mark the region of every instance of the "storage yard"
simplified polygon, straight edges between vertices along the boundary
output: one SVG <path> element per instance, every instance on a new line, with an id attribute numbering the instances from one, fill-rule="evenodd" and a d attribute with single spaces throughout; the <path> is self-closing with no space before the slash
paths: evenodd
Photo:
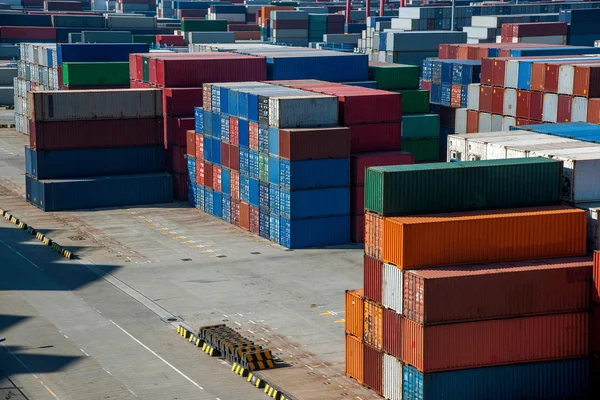
<path id="1" fill-rule="evenodd" d="M 600 100 L 600 1 L 492 3 L 404 1 L 361 2 L 101 0 L 11 0 L 0 6 L 0 300 L 0 395 L 7 399 L 249 399 L 308 400 L 327 399 L 452 400 L 600 399 Z"/>

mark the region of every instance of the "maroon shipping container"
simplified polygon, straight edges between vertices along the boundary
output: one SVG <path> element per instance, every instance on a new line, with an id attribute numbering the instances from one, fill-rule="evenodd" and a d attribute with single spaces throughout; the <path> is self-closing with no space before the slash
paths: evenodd
<path id="1" fill-rule="evenodd" d="M 241 208 L 240 203 L 239 201 L 234 199 L 230 201 L 230 223 L 236 226 L 241 227 L 240 225 L 241 219 Z"/>
<path id="2" fill-rule="evenodd" d="M 539 316 L 428 326 L 424 326 L 406 318 L 402 318 L 402 361 L 415 367 L 423 373 L 489 366 L 555 360 L 582 357 L 588 355 L 588 312 L 573 313 Z"/>
<path id="3" fill-rule="evenodd" d="M 56 29 L 52 27 L 19 26 L 2 26 L 0 29 L 0 39 L 26 39 L 37 40 L 35 39 L 44 40 L 56 40 Z"/>
<path id="4" fill-rule="evenodd" d="M 131 81 L 141 81 L 143 76 L 142 63 L 142 58 L 140 54 L 135 53 L 131 53 L 129 56 L 129 76 Z"/>
<path id="5" fill-rule="evenodd" d="M 543 92 L 544 90 L 544 85 L 546 69 L 546 63 L 542 62 L 533 62 L 531 68 L 532 68 L 531 75 L 531 81 L 530 88 L 532 91 L 536 91 Z"/>
<path id="6" fill-rule="evenodd" d="M 260 32 L 234 32 L 234 36 L 235 40 L 260 40 Z"/>
<path id="7" fill-rule="evenodd" d="M 188 188 L 187 173 L 172 173 L 173 181 L 173 193 L 175 200 L 182 201 L 187 201 L 188 197 Z"/>
<path id="8" fill-rule="evenodd" d="M 227 28 L 229 32 L 260 32 L 260 28 L 258 24 L 228 24 Z"/>
<path id="9" fill-rule="evenodd" d="M 340 127 L 332 128 L 315 128 L 279 129 L 279 157 L 293 161 L 315 159 L 336 158 L 342 158 L 349 157 L 351 152 L 350 140 L 351 132 L 350 128 Z M 257 124 L 250 123 L 250 127 Z"/>
<path id="10" fill-rule="evenodd" d="M 483 58 L 481 66 L 481 77 L 480 81 L 482 85 L 493 85 L 494 62 L 494 58 Z"/>
<path id="11" fill-rule="evenodd" d="M 530 94 L 529 107 L 530 105 L 530 112 L 529 119 L 537 121 L 541 121 L 543 113 L 543 92 L 531 91 Z"/>
<path id="12" fill-rule="evenodd" d="M 360 214 L 364 214 L 364 185 L 352 185 L 350 188 L 350 204 L 351 214 L 357 215 Z"/>
<path id="13" fill-rule="evenodd" d="M 557 123 L 566 122 L 571 122 L 572 97 L 567 95 L 558 95 Z"/>
<path id="14" fill-rule="evenodd" d="M 406 317 L 423 325 L 429 325 L 500 318 L 581 311 L 589 308 L 590 288 L 592 277 L 592 261 L 587 257 L 521 261 L 505 263 L 476 265 L 460 267 L 433 268 L 405 271 L 403 285 L 403 313 Z"/>
<path id="15" fill-rule="evenodd" d="M 308 20 L 271 20 L 272 24 L 271 23 L 271 28 L 275 30 L 298 29 L 304 29 L 302 30 L 308 29 Z"/>
<path id="16" fill-rule="evenodd" d="M 199 135 L 198 135 L 192 130 L 188 130 L 186 133 L 187 140 L 186 141 L 187 145 L 186 146 L 186 153 L 188 156 L 195 157 L 196 155 L 196 140 Z"/>
<path id="17" fill-rule="evenodd" d="M 181 19 L 185 17 L 192 17 L 191 20 L 194 17 L 206 17 L 208 10 L 204 9 L 205 10 L 183 9 L 179 9 L 178 11 L 178 15 L 179 19 Z"/>
<path id="18" fill-rule="evenodd" d="M 401 359 L 401 324 L 402 316 L 391 309 L 383 309 L 383 348 L 384 352 L 392 355 L 398 359 Z"/>
<path id="19" fill-rule="evenodd" d="M 250 206 L 250 232 L 251 232 L 258 235 L 259 233 L 259 209 L 258 207 Z"/>
<path id="20" fill-rule="evenodd" d="M 351 227 L 350 238 L 351 242 L 356 243 L 360 243 L 364 242 L 365 234 L 365 223 L 364 214 L 360 214 L 356 215 L 350 215 L 350 229 Z"/>
<path id="21" fill-rule="evenodd" d="M 230 58 L 233 54 L 224 52 L 196 52 L 192 53 L 143 53 L 142 57 L 148 57 L 149 83 L 158 84 L 158 60 L 172 58 L 180 60 L 181 59 L 191 59 L 200 60 L 206 58 L 214 59 L 219 58 Z M 185 86 L 201 86 L 201 84 L 194 84 L 192 85 L 182 85 Z"/>
<path id="22" fill-rule="evenodd" d="M 234 56 L 228 57 L 218 56 L 216 57 L 205 57 L 201 59 L 185 58 L 162 58 L 157 60 L 157 78 L 155 82 L 160 86 L 165 87 L 180 87 L 199 86 L 206 82 L 216 83 L 221 82 L 244 81 L 261 81 L 266 80 L 266 60 L 264 57 L 246 56 Z"/>
<path id="23" fill-rule="evenodd" d="M 163 111 L 166 115 L 173 116 L 194 116 L 194 107 L 202 107 L 203 102 L 202 87 L 197 88 L 167 88 L 163 90 Z"/>
<path id="24" fill-rule="evenodd" d="M 380 395 L 383 395 L 383 352 L 367 344 L 364 344 L 364 385 L 370 388 Z"/>
<path id="25" fill-rule="evenodd" d="M 164 140 L 170 143 L 181 145 L 186 145 L 186 132 L 189 130 L 194 130 L 195 126 L 194 118 L 186 118 L 172 117 L 168 116 L 164 118 L 165 124 L 165 132 Z"/>
<path id="26" fill-rule="evenodd" d="M 156 43 L 169 46 L 183 46 L 185 45 L 185 41 L 183 36 L 179 35 L 174 35 L 162 34 L 156 36 Z"/>
<path id="27" fill-rule="evenodd" d="M 574 80 L 573 95 L 578 96 L 596 98 L 600 97 L 600 65 L 579 65 L 574 67 Z"/>
<path id="28" fill-rule="evenodd" d="M 378 303 L 382 303 L 382 289 L 383 267 L 383 262 L 364 254 L 364 266 L 363 270 L 364 274 L 364 293 L 365 297 Z"/>
<path id="29" fill-rule="evenodd" d="M 253 122 L 249 122 L 249 145 L 248 147 L 253 150 L 258 150 L 258 134 L 259 130 L 258 123 Z"/>
<path id="30" fill-rule="evenodd" d="M 395 151 L 401 149 L 401 123 L 384 123 L 380 124 L 366 124 L 349 126 L 350 130 L 350 140 L 351 142 L 350 149 L 352 153 L 388 151 Z"/>
<path id="31" fill-rule="evenodd" d="M 479 111 L 483 112 L 492 113 L 492 96 L 493 88 L 490 86 L 480 85 L 479 107 Z"/>
<path id="32" fill-rule="evenodd" d="M 230 147 L 229 143 L 223 142 L 221 142 L 221 165 L 226 168 L 230 168 Z"/>
<path id="33" fill-rule="evenodd" d="M 474 110 L 468 110 L 467 113 L 467 133 L 477 133 L 479 128 L 478 129 L 479 121 L 479 112 Z"/>
<path id="34" fill-rule="evenodd" d="M 141 146 L 163 145 L 164 141 L 163 136 L 163 118 L 144 118 L 142 119 L 88 120 L 52 122 L 36 122 L 30 121 L 30 145 L 33 150 L 58 150 Z"/>
<path id="35" fill-rule="evenodd" d="M 187 162 L 185 158 L 186 150 L 186 146 L 181 146 L 173 144 L 169 144 L 166 150 L 167 168 L 171 171 L 183 174 L 187 174 Z"/>
<path id="36" fill-rule="evenodd" d="M 212 189 L 213 189 L 218 192 L 222 192 L 222 176 L 221 174 L 222 170 L 220 166 L 212 164 L 213 171 L 212 174 L 213 180 L 213 184 Z"/>
<path id="37" fill-rule="evenodd" d="M 81 11 L 83 10 L 81 1 L 44 1 L 44 9 L 48 11 Z"/>
<path id="38" fill-rule="evenodd" d="M 506 59 L 493 59 L 492 85 L 497 86 L 502 88 L 504 87 L 505 79 Z"/>
<path id="39" fill-rule="evenodd" d="M 496 87 L 495 86 L 492 90 L 492 113 L 502 115 L 504 110 L 504 88 Z"/>
<path id="40" fill-rule="evenodd" d="M 589 314 L 590 333 L 589 348 L 590 353 L 593 354 L 600 355 L 600 304 L 596 303 L 592 303 Z"/>
<path id="41" fill-rule="evenodd" d="M 419 86 L 421 90 L 426 90 L 430 91 L 432 86 L 432 82 L 430 81 L 421 80 L 420 82 L 420 86 Z"/>
<path id="42" fill-rule="evenodd" d="M 449 50 L 450 45 L 448 44 L 441 44 L 439 45 L 438 58 L 441 59 L 451 59 L 450 54 L 450 48 Z"/>
<path id="43" fill-rule="evenodd" d="M 228 145 L 229 155 L 229 168 L 234 171 L 239 171 L 239 146 L 238 146 L 230 144 Z"/>
<path id="44" fill-rule="evenodd" d="M 530 91 L 526 90 L 517 90 L 516 109 L 516 118 L 529 118 L 530 112 L 530 105 L 531 95 Z"/>
<path id="45" fill-rule="evenodd" d="M 600 98 L 592 98 L 588 99 L 587 122 L 598 124 L 600 124 Z"/>
<path id="46" fill-rule="evenodd" d="M 230 170 L 230 194 L 231 198 L 236 200 L 240 200 L 240 177 L 239 172 L 234 170 Z"/>
<path id="47" fill-rule="evenodd" d="M 377 166 L 401 165 L 414 163 L 414 156 L 410 153 L 402 151 L 388 151 L 386 152 L 378 152 L 368 153 L 352 154 L 351 159 L 351 184 L 356 185 L 364 185 L 365 181 L 365 173 L 367 168 Z"/>
<path id="48" fill-rule="evenodd" d="M 533 22 L 529 23 L 519 23 L 509 24 L 512 28 L 511 36 L 516 37 L 546 36 L 567 35 L 568 24 L 563 22 Z"/>
<path id="49" fill-rule="evenodd" d="M 531 120 L 524 118 L 517 118 L 516 121 L 516 126 L 523 126 L 527 125 L 532 124 Z"/>

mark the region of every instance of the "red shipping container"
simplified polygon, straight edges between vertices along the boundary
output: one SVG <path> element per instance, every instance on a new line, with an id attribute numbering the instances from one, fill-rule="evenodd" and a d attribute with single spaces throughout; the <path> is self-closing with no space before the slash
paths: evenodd
<path id="1" fill-rule="evenodd" d="M 364 254 L 364 266 L 363 270 L 364 274 L 364 296 L 378 303 L 382 303 L 382 284 L 383 266 L 383 262 Z"/>
<path id="2" fill-rule="evenodd" d="M 164 140 L 169 143 L 180 145 L 186 145 L 186 132 L 189 130 L 194 130 L 195 126 L 194 118 L 188 118 L 170 117 L 168 116 L 164 119 L 165 123 L 165 133 Z"/>
<path id="3" fill-rule="evenodd" d="M 221 167 L 216 165 L 212 165 L 212 170 L 213 170 L 212 174 L 213 180 L 213 184 L 212 186 L 213 190 L 220 192 L 222 191 L 221 169 Z"/>
<path id="4" fill-rule="evenodd" d="M 253 150 L 258 150 L 258 136 L 259 138 L 258 129 L 259 131 L 258 123 L 253 122 L 249 122 L 249 148 Z"/>
<path id="5" fill-rule="evenodd" d="M 600 65 L 583 65 L 575 66 L 574 71 L 574 80 L 573 95 L 578 96 L 596 98 L 600 97 Z"/>
<path id="6" fill-rule="evenodd" d="M 198 136 L 193 130 L 189 130 L 186 132 L 187 136 L 187 140 L 186 153 L 188 156 L 195 157 L 196 151 L 196 137 Z"/>
<path id="7" fill-rule="evenodd" d="M 30 121 L 30 145 L 33 150 L 59 150 L 120 147 L 147 146 L 162 145 L 164 141 L 163 136 L 163 118 L 144 118 L 142 119 L 84 120 L 74 121 L 46 122 L 36 122 Z"/>
<path id="8" fill-rule="evenodd" d="M 364 344 L 364 385 L 370 388 L 380 395 L 383 395 L 383 352 L 367 344 Z"/>
<path id="9" fill-rule="evenodd" d="M 442 268 L 432 268 L 404 271 L 403 315 L 422 325 L 430 325 L 543 314 L 563 313 L 586 310 L 589 306 L 589 290 L 592 279 L 592 261 L 587 257 L 534 260 Z"/>
<path id="10" fill-rule="evenodd" d="M 541 62 L 534 62 L 532 64 L 530 89 L 533 91 L 539 91 L 544 92 L 544 87 L 546 68 L 547 63 Z"/>
<path id="11" fill-rule="evenodd" d="M 230 116 L 229 119 L 229 125 L 230 135 L 229 140 L 230 144 L 234 145 L 238 145 L 239 143 L 239 122 L 238 118 Z"/>
<path id="12" fill-rule="evenodd" d="M 364 209 L 364 185 L 352 185 L 350 188 L 350 204 L 351 214 L 357 215 L 364 214 L 365 210 Z"/>
<path id="13" fill-rule="evenodd" d="M 600 355 L 600 304 L 596 303 L 592 303 L 589 314 L 590 334 L 589 347 L 589 351 L 591 354 Z"/>
<path id="14" fill-rule="evenodd" d="M 198 134 L 197 133 L 196 142 L 196 149 L 195 156 L 197 160 L 204 160 L 204 135 Z"/>
<path id="15" fill-rule="evenodd" d="M 221 164 L 223 167 L 230 168 L 230 148 L 229 144 L 225 142 L 221 142 Z"/>
<path id="16" fill-rule="evenodd" d="M 235 170 L 231 170 L 230 173 L 230 195 L 232 199 L 239 200 L 240 198 L 240 177 L 239 172 Z"/>
<path id="17" fill-rule="evenodd" d="M 504 88 L 496 87 L 495 86 L 492 90 L 492 113 L 500 115 L 503 115 L 504 107 Z"/>
<path id="18" fill-rule="evenodd" d="M 474 110 L 467 110 L 467 133 L 477 133 L 479 128 L 479 112 Z"/>
<path id="19" fill-rule="evenodd" d="M 187 173 L 183 174 L 177 173 L 173 173 L 173 193 L 175 200 L 182 201 L 187 201 L 188 197 L 188 190 Z"/>
<path id="20" fill-rule="evenodd" d="M 168 169 L 171 171 L 183 174 L 187 174 L 187 162 L 185 158 L 186 150 L 186 146 L 181 146 L 173 144 L 169 144 L 166 150 L 166 156 Z"/>
<path id="21" fill-rule="evenodd" d="M 454 84 L 452 85 L 451 86 L 451 93 L 450 106 L 454 108 L 459 108 L 461 107 L 461 103 L 462 85 Z"/>
<path id="22" fill-rule="evenodd" d="M 165 87 L 182 87 L 199 86 L 206 82 L 219 83 L 217 82 L 248 81 L 262 81 L 266 80 L 266 60 L 264 57 L 248 56 L 236 56 L 226 57 L 218 56 L 216 57 L 206 57 L 202 59 L 182 58 L 162 58 L 157 60 L 157 78 L 155 82 L 160 86 Z"/>
<path id="23" fill-rule="evenodd" d="M 251 232 L 257 235 L 259 234 L 259 209 L 258 207 L 250 206 L 249 209 L 250 217 L 249 228 L 250 232 Z"/>
<path id="24" fill-rule="evenodd" d="M 169 46 L 183 46 L 185 45 L 185 41 L 183 36 L 179 35 L 168 35 L 162 34 L 156 36 L 156 43 Z"/>
<path id="25" fill-rule="evenodd" d="M 588 355 L 588 312 L 574 313 L 494 320 L 430 326 L 425 327 L 406 318 L 402 318 L 402 361 L 415 367 L 422 372 L 433 372 L 529 362 L 545 361 L 581 357 Z"/>
<path id="26" fill-rule="evenodd" d="M 0 29 L 0 39 L 21 39 L 25 41 L 28 39 L 35 40 L 56 40 L 56 29 L 53 27 L 20 26 L 19 26 L 2 26 Z"/>
<path id="27" fill-rule="evenodd" d="M 391 309 L 384 309 L 383 314 L 383 348 L 384 352 L 392 355 L 398 359 L 401 359 L 401 324 L 402 316 Z"/>
<path id="28" fill-rule="evenodd" d="M 244 229 L 248 231 L 250 230 L 250 208 L 249 204 L 243 202 L 239 202 L 239 227 Z M 238 201 L 232 199 L 232 203 Z"/>
<path id="29" fill-rule="evenodd" d="M 229 168 L 232 170 L 239 171 L 239 147 L 230 144 L 228 147 L 229 149 Z"/>
<path id="30" fill-rule="evenodd" d="M 365 181 L 365 173 L 367 168 L 377 166 L 401 165 L 414 163 L 414 156 L 410 153 L 402 151 L 390 151 L 388 152 L 378 152 L 370 153 L 352 154 L 351 159 L 351 184 L 356 185 L 364 185 Z"/>
<path id="31" fill-rule="evenodd" d="M 455 44 L 449 44 L 448 47 L 448 58 L 451 59 L 456 59 L 457 57 L 459 45 Z"/>
<path id="32" fill-rule="evenodd" d="M 202 162 L 200 167 L 199 174 L 196 175 L 200 177 L 200 184 L 203 185 L 208 188 L 213 188 L 214 184 L 213 173 L 213 165 L 206 162 Z"/>
<path id="33" fill-rule="evenodd" d="M 517 118 L 516 121 L 516 126 L 521 126 L 528 125 L 532 122 L 530 120 L 521 118 Z"/>
<path id="34" fill-rule="evenodd" d="M 240 226 L 240 203 L 239 201 L 234 199 L 230 201 L 230 223 L 236 226 Z"/>
<path id="35" fill-rule="evenodd" d="M 372 152 L 385 151 L 395 151 L 401 149 L 401 123 L 383 123 L 381 124 L 366 124 L 349 126 L 350 132 L 350 153 Z"/>
<path id="36" fill-rule="evenodd" d="M 163 91 L 163 112 L 167 115 L 171 116 L 186 117 L 194 115 L 194 107 L 202 107 L 203 100 L 202 89 L 201 87 L 197 88 L 165 88 Z"/>
<path id="37" fill-rule="evenodd" d="M 557 121 L 558 123 L 565 122 L 570 122 L 571 120 L 572 97 L 567 95 L 558 95 L 558 100 Z"/>
<path id="38" fill-rule="evenodd" d="M 593 279 L 592 300 L 595 302 L 600 303 L 600 251 L 594 251 L 593 258 Z"/>
<path id="39" fill-rule="evenodd" d="M 531 96 L 530 91 L 526 90 L 517 90 L 516 111 L 516 118 L 529 118 L 530 112 L 530 104 Z"/>
<path id="40" fill-rule="evenodd" d="M 483 58 L 481 65 L 481 72 L 480 81 L 482 85 L 487 85 L 491 86 L 493 84 L 494 62 L 494 58 Z"/>
<path id="41" fill-rule="evenodd" d="M 239 32 L 234 32 L 234 36 L 235 40 L 260 40 L 261 37 L 260 32 L 248 31 L 237 31 Z"/>
<path id="42" fill-rule="evenodd" d="M 512 28 L 511 36 L 518 37 L 544 36 L 567 35 L 568 24 L 563 22 L 530 22 L 526 23 L 517 23 L 509 24 Z"/>
<path id="43" fill-rule="evenodd" d="M 339 85 L 330 85 L 313 89 L 313 85 L 304 89 L 329 95 L 338 96 L 339 104 L 339 117 L 340 125 L 346 126 L 358 124 L 377 123 L 400 122 L 402 114 L 402 97 L 400 93 L 396 93 L 379 90 L 347 86 Z"/>
<path id="44" fill-rule="evenodd" d="M 360 214 L 356 215 L 350 215 L 350 229 L 351 227 L 350 238 L 351 242 L 356 243 L 360 243 L 364 242 L 365 234 L 365 221 L 364 214 Z"/>
<path id="45" fill-rule="evenodd" d="M 374 258 L 381 260 L 382 258 L 383 228 L 383 217 L 377 214 L 368 211 L 365 215 L 365 253 Z"/>
<path id="46" fill-rule="evenodd" d="M 530 112 L 529 119 L 537 121 L 541 121 L 543 113 L 543 92 L 531 91 L 530 94 L 530 102 L 529 100 Z"/>
<path id="47" fill-rule="evenodd" d="M 493 59 L 492 85 L 504 88 L 505 77 L 506 59 Z"/>
<path id="48" fill-rule="evenodd" d="M 130 53 L 128 58 L 129 60 L 129 76 L 131 81 L 141 81 L 143 75 L 142 66 L 141 55 L 137 53 Z"/>
<path id="49" fill-rule="evenodd" d="M 344 158 L 350 156 L 350 129 L 345 127 L 334 127 L 332 128 L 315 128 L 279 129 L 279 157 L 293 161 L 332 158 Z"/>
<path id="50" fill-rule="evenodd" d="M 202 60 L 204 58 L 209 58 L 213 59 L 220 58 L 230 58 L 232 53 L 218 52 L 196 52 L 192 53 L 144 53 L 143 56 L 148 58 L 149 82 L 158 86 L 158 61 L 164 59 L 168 59 L 172 58 L 177 60 L 184 59 Z M 183 87 L 195 87 L 202 86 L 202 84 L 191 84 L 182 86 Z"/>
<path id="51" fill-rule="evenodd" d="M 430 81 L 421 80 L 420 83 L 420 89 L 422 90 L 426 90 L 430 91 L 432 86 L 432 82 Z"/>
<path id="52" fill-rule="evenodd" d="M 438 58 L 441 59 L 451 59 L 450 54 L 450 48 L 449 50 L 450 45 L 448 44 L 441 44 L 439 45 Z"/>
<path id="53" fill-rule="evenodd" d="M 492 96 L 493 88 L 490 86 L 486 86 L 482 85 L 480 86 L 479 107 L 479 111 L 483 112 L 492 113 Z"/>
<path id="54" fill-rule="evenodd" d="M 587 122 L 598 124 L 600 124 L 600 98 L 592 98 L 588 99 Z"/>

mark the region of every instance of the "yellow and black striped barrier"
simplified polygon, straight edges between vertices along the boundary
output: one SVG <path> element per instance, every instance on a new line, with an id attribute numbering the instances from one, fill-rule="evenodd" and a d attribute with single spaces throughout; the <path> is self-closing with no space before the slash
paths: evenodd
<path id="1" fill-rule="evenodd" d="M 22 221 L 8 212 L 0 208 L 0 216 L 4 217 L 8 221 L 19 227 L 20 229 L 25 230 L 30 234 L 35 236 L 38 240 L 49 246 L 58 253 L 64 257 L 70 259 L 75 258 L 73 253 L 52 240 L 31 226 Z"/>
<path id="2" fill-rule="evenodd" d="M 16 125 L 14 124 L 0 124 L 0 129 L 4 128 L 5 129 L 14 129 Z"/>

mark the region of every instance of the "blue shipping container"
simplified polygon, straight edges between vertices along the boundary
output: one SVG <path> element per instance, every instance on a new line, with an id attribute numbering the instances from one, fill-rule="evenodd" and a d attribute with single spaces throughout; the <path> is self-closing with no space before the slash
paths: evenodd
<path id="1" fill-rule="evenodd" d="M 214 199 L 214 191 L 208 187 L 204 187 L 205 201 L 204 206 L 203 210 L 207 213 L 212 214 L 213 205 Z"/>
<path id="2" fill-rule="evenodd" d="M 248 121 L 240 118 L 239 120 L 238 118 L 238 128 L 239 142 L 239 146 L 243 146 L 248 147 L 249 145 L 249 125 Z"/>
<path id="3" fill-rule="evenodd" d="M 212 155 L 211 153 L 212 159 L 212 163 L 216 165 L 220 165 L 221 163 L 221 141 L 217 138 L 213 138 L 212 141 Z M 204 144 L 205 148 L 206 146 L 206 141 Z"/>
<path id="4" fill-rule="evenodd" d="M 205 196 L 205 190 L 204 186 L 197 184 L 197 191 L 196 208 L 198 208 L 202 210 L 204 210 Z"/>
<path id="5" fill-rule="evenodd" d="M 173 198 L 173 184 L 171 175 L 167 173 L 158 173 L 156 174 L 143 174 L 61 180 L 36 180 L 32 178 L 38 184 L 39 202 L 40 208 L 45 211 L 57 211 L 96 208 L 119 207 L 135 205 L 164 203 L 171 202 Z"/>
<path id="6" fill-rule="evenodd" d="M 228 110 L 229 106 L 228 99 L 229 89 L 226 87 L 220 87 L 218 90 L 220 93 L 219 103 L 220 109 L 218 110 L 217 111 L 223 114 L 228 114 Z M 213 94 L 215 92 L 214 88 L 213 90 Z"/>
<path id="7" fill-rule="evenodd" d="M 229 223 L 231 223 L 231 203 L 230 198 L 228 195 L 222 194 L 222 216 L 221 218 L 225 221 Z"/>
<path id="8" fill-rule="evenodd" d="M 279 185 L 280 162 L 279 158 L 271 155 L 269 158 L 268 165 L 269 183 L 276 185 Z"/>
<path id="9" fill-rule="evenodd" d="M 187 160 L 188 178 L 189 181 L 194 182 L 196 181 L 196 158 L 188 155 L 186 157 Z"/>
<path id="10" fill-rule="evenodd" d="M 340 53 L 340 55 L 321 56 L 315 55 L 291 55 L 293 54 L 283 55 L 279 54 L 270 56 L 267 53 L 267 80 L 283 80 L 314 79 L 333 82 L 356 81 L 363 81 L 368 79 L 368 56 L 361 54 L 346 54 Z"/>
<path id="11" fill-rule="evenodd" d="M 199 107 L 196 107 L 195 110 L 195 116 L 194 114 L 195 120 L 194 119 L 195 124 L 195 132 L 200 134 L 204 133 L 204 112 L 203 108 Z"/>
<path id="12" fill-rule="evenodd" d="M 259 207 L 259 182 L 258 180 L 253 178 L 249 178 L 249 204 L 256 207 Z"/>
<path id="13" fill-rule="evenodd" d="M 259 236 L 263 237 L 264 238 L 269 239 L 270 235 L 270 216 L 269 211 L 261 208 L 260 210 L 259 208 Z"/>
<path id="14" fill-rule="evenodd" d="M 558 361 L 530 363 L 425 374 L 419 372 L 416 368 L 407 365 L 403 367 L 403 400 L 449 399 L 472 400 L 490 400 L 553 399 L 587 399 L 589 364 L 588 359 L 571 359 Z"/>
<path id="15" fill-rule="evenodd" d="M 270 185 L 269 186 L 269 205 L 268 207 L 272 213 L 279 214 L 280 214 L 280 192 L 281 190 L 279 186 L 272 184 Z"/>
<path id="16" fill-rule="evenodd" d="M 284 189 L 280 190 L 280 214 L 284 217 L 290 219 L 300 219 L 314 217 L 323 217 L 344 215 L 348 215 L 350 212 L 349 200 L 350 202 L 350 194 L 349 187 L 343 187 L 339 188 L 334 188 L 288 191 Z"/>
<path id="17" fill-rule="evenodd" d="M 258 151 L 256 151 L 251 149 L 248 151 L 249 157 L 249 176 L 253 178 L 258 179 L 259 175 L 259 160 Z"/>
<path id="18" fill-rule="evenodd" d="M 240 175 L 240 200 L 246 203 L 250 203 L 250 179 L 249 177 Z"/>
<path id="19" fill-rule="evenodd" d="M 129 61 L 129 55 L 133 53 L 149 53 L 149 44 L 143 43 L 84 43 L 68 44 L 57 44 L 57 63 L 60 67 L 64 62 L 122 62 Z M 37 23 L 36 26 L 42 26 Z"/>
<path id="20" fill-rule="evenodd" d="M 295 249 L 311 247 L 346 244 L 350 242 L 349 232 L 350 232 L 350 216 L 337 216 L 335 217 L 302 219 L 292 220 L 280 218 L 280 244 L 288 248 Z"/>
<path id="21" fill-rule="evenodd" d="M 72 150 L 38 151 L 25 147 L 26 156 L 30 161 L 27 173 L 38 179 L 56 179 L 137 174 L 161 172 L 165 171 L 165 150 L 163 146 L 147 146 L 141 147 L 106 148 Z"/>
<path id="22" fill-rule="evenodd" d="M 263 182 L 259 182 L 259 207 L 264 208 L 269 208 L 270 204 L 269 200 L 270 198 L 270 185 L 267 183 Z"/>
<path id="23" fill-rule="evenodd" d="M 231 189 L 230 180 L 230 176 L 231 172 L 228 168 L 222 167 L 221 172 L 221 189 L 222 193 L 227 195 L 231 195 L 230 191 Z"/>
<path id="24" fill-rule="evenodd" d="M 218 218 L 222 218 L 222 212 L 223 208 L 222 201 L 222 193 L 215 191 L 213 191 L 213 201 L 211 213 L 214 216 Z"/>
<path id="25" fill-rule="evenodd" d="M 268 152 L 269 154 L 278 156 L 279 154 L 279 128 L 269 127 L 268 132 Z"/>
<path id="26" fill-rule="evenodd" d="M 203 110 L 203 132 L 205 135 L 212 136 L 213 134 L 213 122 L 212 124 L 213 117 L 213 113 L 209 111 Z"/>
<path id="27" fill-rule="evenodd" d="M 292 161 L 284 159 L 280 159 L 279 166 L 279 184 L 284 188 L 294 190 L 347 186 L 350 184 L 350 163 L 349 158 L 339 158 L 335 159 L 324 159 L 314 160 Z"/>
<path id="28" fill-rule="evenodd" d="M 230 139 L 230 128 L 229 117 L 227 116 L 223 116 L 222 114 L 221 119 L 221 127 L 220 138 L 222 142 L 224 142 L 228 143 Z"/>
<path id="29" fill-rule="evenodd" d="M 220 139 L 221 131 L 221 116 L 213 112 L 212 119 L 212 126 L 211 133 L 214 138 Z"/>
<path id="30" fill-rule="evenodd" d="M 196 207 L 197 191 L 197 185 L 192 181 L 188 181 L 187 186 L 188 184 L 188 205 L 192 207 Z"/>
<path id="31" fill-rule="evenodd" d="M 212 162 L 212 158 L 213 148 L 212 143 L 213 139 L 208 135 L 204 135 L 203 147 L 203 151 L 204 161 L 209 163 Z"/>
<path id="32" fill-rule="evenodd" d="M 258 134 L 258 144 L 259 150 L 260 152 L 268 154 L 269 152 L 269 127 L 260 125 L 259 127 Z"/>
<path id="33" fill-rule="evenodd" d="M 229 89 L 228 98 L 228 114 L 232 116 L 237 117 L 239 116 L 238 105 L 238 92 L 232 89 Z"/>
<path id="34" fill-rule="evenodd" d="M 239 149 L 239 154 L 240 174 L 244 176 L 250 176 L 249 161 L 249 150 L 248 148 L 244 146 L 240 146 Z"/>

